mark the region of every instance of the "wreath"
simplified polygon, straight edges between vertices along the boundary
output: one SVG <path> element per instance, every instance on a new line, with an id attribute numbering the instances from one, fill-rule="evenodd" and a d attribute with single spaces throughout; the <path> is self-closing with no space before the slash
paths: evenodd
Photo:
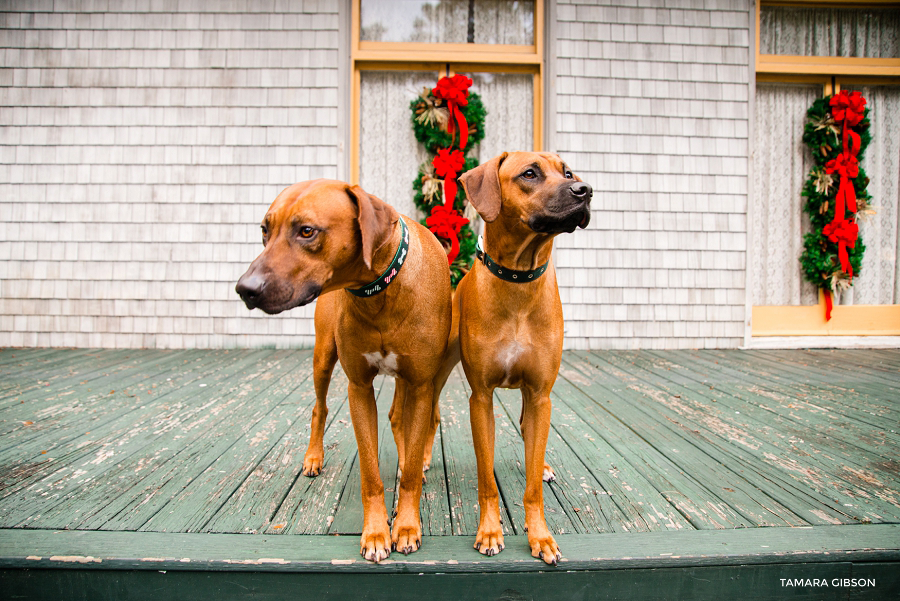
<path id="1" fill-rule="evenodd" d="M 483 126 L 486 114 L 480 95 L 468 90 L 473 80 L 459 73 L 451 77 L 442 77 L 434 88 L 424 88 L 421 94 L 410 103 L 412 125 L 416 138 L 431 156 L 432 160 L 421 165 L 412 186 L 416 207 L 428 216 L 422 221 L 441 241 L 447 251 L 453 286 L 458 283 L 471 266 L 476 244 L 474 233 L 463 214 L 466 206 L 465 192 L 458 184 L 458 176 L 478 165 L 478 160 L 465 154 L 484 138 Z"/>
<path id="2" fill-rule="evenodd" d="M 826 302 L 826 320 L 830 319 L 833 303 L 831 294 L 848 289 L 852 284 L 852 278 L 859 275 L 865 247 L 859 235 L 858 217 L 874 213 L 870 205 L 871 197 L 866 190 L 869 179 L 859 164 L 871 139 L 866 101 L 858 91 L 841 93 L 816 100 L 807 113 L 808 121 L 804 128 L 803 141 L 809 146 L 815 163 L 801 193 L 806 199 L 804 209 L 810 218 L 812 229 L 804 238 L 804 251 L 800 258 L 802 269 L 807 280 L 823 290 Z"/>

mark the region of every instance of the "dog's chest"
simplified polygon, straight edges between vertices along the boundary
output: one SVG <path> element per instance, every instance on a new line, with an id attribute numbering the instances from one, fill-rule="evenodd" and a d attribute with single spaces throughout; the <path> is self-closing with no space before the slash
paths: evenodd
<path id="1" fill-rule="evenodd" d="M 378 369 L 379 374 L 383 374 L 397 377 L 399 368 L 397 353 L 389 352 L 385 355 L 380 352 L 370 352 L 368 353 L 363 353 L 363 357 L 365 358 L 369 365 Z"/>

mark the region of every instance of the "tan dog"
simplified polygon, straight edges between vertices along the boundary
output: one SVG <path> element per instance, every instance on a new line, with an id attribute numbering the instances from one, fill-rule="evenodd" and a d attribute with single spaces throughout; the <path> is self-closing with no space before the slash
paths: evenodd
<path id="1" fill-rule="evenodd" d="M 433 417 L 434 381 L 444 358 L 450 326 L 450 281 L 446 255 L 437 239 L 423 226 L 398 214 L 393 208 L 357 187 L 328 179 L 296 184 L 284 190 L 271 205 L 262 223 L 264 250 L 237 283 L 236 290 L 250 309 L 257 307 L 272 315 L 322 298 L 316 312 L 317 331 L 314 363 L 318 418 L 324 427 L 324 400 L 334 362 L 339 359 L 349 381 L 348 395 L 353 426 L 358 445 L 364 518 L 360 552 L 366 559 L 377 562 L 389 557 L 392 547 L 407 555 L 422 545 L 419 506 L 422 488 L 422 467 L 425 443 Z M 377 414 L 372 383 L 377 373 L 387 373 L 397 378 L 392 412 L 402 439 L 399 453 L 406 468 L 400 481 L 397 514 L 390 529 L 378 465 Z M 319 470 L 314 456 L 303 468 Z"/>
<path id="2" fill-rule="evenodd" d="M 542 474 L 546 473 L 544 458 L 550 425 L 551 409 L 550 393 L 560 368 L 563 340 L 563 314 L 551 255 L 554 236 L 589 224 L 592 188 L 573 175 L 558 156 L 545 153 L 505 153 L 464 174 L 460 179 L 468 198 L 485 221 L 483 252 L 459 285 L 454 300 L 454 312 L 459 311 L 459 343 L 464 370 L 472 390 L 470 413 L 477 463 L 480 517 L 475 546 L 484 555 L 494 555 L 504 548 L 498 502 L 498 490 L 494 476 L 494 429 L 493 392 L 495 388 L 521 388 L 523 403 L 520 425 L 525 445 L 526 488 L 524 498 L 527 533 L 532 555 L 555 565 L 562 555 L 545 522 Z"/>

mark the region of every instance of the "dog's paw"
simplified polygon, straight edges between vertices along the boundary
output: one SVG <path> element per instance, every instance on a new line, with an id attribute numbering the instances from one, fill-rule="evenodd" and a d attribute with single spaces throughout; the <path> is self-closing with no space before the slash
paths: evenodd
<path id="1" fill-rule="evenodd" d="M 319 455 L 307 455 L 304 459 L 301 473 L 305 476 L 310 477 L 316 477 L 321 473 L 323 461 L 323 457 Z"/>
<path id="2" fill-rule="evenodd" d="M 499 520 L 495 517 L 482 520 L 476 535 L 476 539 L 474 548 L 484 555 L 488 556 L 492 556 L 497 554 L 504 549 L 504 538 Z"/>
<path id="3" fill-rule="evenodd" d="M 561 560 L 562 556 L 558 546 L 552 535 L 547 531 L 545 535 L 539 536 L 529 533 L 528 538 L 532 556 L 540 559 L 550 565 L 556 565 Z"/>
<path id="4" fill-rule="evenodd" d="M 385 522 L 383 529 L 368 531 L 364 531 L 361 537 L 361 547 L 360 554 L 367 560 L 377 563 L 389 557 L 391 552 L 390 531 Z"/>
<path id="5" fill-rule="evenodd" d="M 542 479 L 545 482 L 552 482 L 556 480 L 556 477 L 552 467 L 545 463 L 543 468 Z"/>
<path id="6" fill-rule="evenodd" d="M 399 520 L 395 519 L 392 531 L 392 549 L 404 554 L 405 555 L 416 551 L 421 548 L 422 540 L 421 528 L 418 524 L 402 525 Z"/>

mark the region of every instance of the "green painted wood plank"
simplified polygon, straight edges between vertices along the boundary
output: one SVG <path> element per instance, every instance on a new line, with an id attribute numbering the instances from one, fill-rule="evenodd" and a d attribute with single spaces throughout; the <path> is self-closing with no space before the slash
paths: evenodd
<path id="1" fill-rule="evenodd" d="M 6 365 L 13 365 L 25 361 L 36 361 L 52 355 L 56 353 L 60 353 L 63 349 L 43 347 L 27 348 L 29 347 L 0 347 L 0 369 Z"/>
<path id="2" fill-rule="evenodd" d="M 173 459 L 171 469 L 178 477 L 165 476 L 148 483 L 146 478 L 141 483 L 145 490 L 152 489 L 152 499 L 142 498 L 106 521 L 101 518 L 101 529 L 194 532 L 200 532 L 257 465 L 296 421 L 309 419 L 311 403 L 315 398 L 310 377 L 312 354 L 306 353 L 286 368 L 271 386 L 256 393 L 247 412 L 236 413 L 207 436 L 197 441 Z M 196 470 L 208 463 L 207 467 L 196 476 Z M 285 401 L 299 396 L 300 403 Z"/>
<path id="3" fill-rule="evenodd" d="M 778 393 L 761 391 L 752 386 L 736 386 L 728 380 L 717 381 L 711 387 L 696 371 L 668 360 L 665 354 L 650 352 L 634 357 L 634 365 L 648 372 L 650 378 L 671 382 L 690 391 L 692 399 L 716 403 L 718 408 L 727 407 L 733 412 L 753 419 L 771 435 L 766 438 L 786 441 L 800 451 L 813 455 L 834 454 L 832 461 L 846 462 L 863 470 L 870 469 L 871 464 L 883 463 L 883 459 L 892 459 L 896 454 L 896 447 L 883 437 L 884 431 L 852 421 L 846 420 L 817 406 L 814 398 L 803 399 Z M 886 481 L 897 483 L 895 476 L 885 473 Z"/>
<path id="4" fill-rule="evenodd" d="M 8 375 L 20 373 L 24 370 L 35 369 L 46 366 L 51 366 L 68 361 L 77 361 L 79 357 L 98 351 L 98 349 L 70 349 L 48 348 L 18 349 L 0 348 L 0 374 Z"/>
<path id="5" fill-rule="evenodd" d="M 200 378 L 228 364 L 224 359 L 227 350 L 193 356 L 180 354 L 146 365 L 145 371 L 130 374 L 122 374 L 118 380 L 113 376 L 87 382 L 67 392 L 59 394 L 51 393 L 47 403 L 31 400 L 24 416 L 29 420 L 3 436 L 0 456 L 9 453 L 21 460 L 42 451 L 52 451 L 86 432 L 99 430 L 106 424 L 143 406 L 155 404 L 157 400 L 176 390 L 175 385 L 191 373 L 198 373 Z"/>
<path id="6" fill-rule="evenodd" d="M 779 377 L 792 379 L 807 378 L 821 387 L 836 391 L 835 400 L 846 403 L 851 408 L 855 408 L 860 400 L 866 401 L 866 406 L 883 410 L 877 414 L 897 418 L 900 414 L 897 408 L 883 402 L 900 394 L 900 382 L 850 364 L 843 364 L 839 361 L 832 361 L 828 367 L 818 367 L 807 362 L 800 361 L 797 355 L 784 355 L 777 351 L 745 351 L 745 355 L 739 358 L 767 366 L 770 369 L 777 369 Z"/>
<path id="7" fill-rule="evenodd" d="M 54 419 L 60 416 L 64 417 L 75 410 L 92 408 L 97 405 L 102 408 L 106 404 L 98 401 L 104 400 L 111 390 L 120 390 L 152 378 L 168 366 L 174 364 L 186 355 L 186 351 L 160 352 L 151 357 L 135 357 L 106 369 L 95 370 L 93 373 L 65 379 L 48 387 L 39 387 L 8 399 L 9 405 L 5 411 L 0 412 L 0 436 L 17 429 L 17 421 L 22 420 L 32 421 L 36 427 L 29 431 L 38 430 L 45 425 L 55 424 Z"/>
<path id="8" fill-rule="evenodd" d="M 882 478 L 876 486 L 897 488 L 899 481 L 888 472 L 878 469 L 876 464 L 882 462 L 877 456 L 855 444 L 844 441 L 840 435 L 822 436 L 815 440 L 816 426 L 828 428 L 828 423 L 817 416 L 803 421 L 795 419 L 784 420 L 766 400 L 772 397 L 738 393 L 726 382 L 717 382 L 712 386 L 687 378 L 679 379 L 677 366 L 654 354 L 655 362 L 635 355 L 631 370 L 626 362 L 616 364 L 644 381 L 684 400 L 690 406 L 687 410 L 694 419 L 706 422 L 715 421 L 738 430 L 746 428 L 787 453 L 793 452 L 805 457 L 828 473 L 841 474 L 852 480 L 863 478 L 873 484 Z"/>
<path id="9" fill-rule="evenodd" d="M 826 524 L 849 519 L 843 512 L 824 507 L 824 518 L 817 513 L 807 515 L 809 507 L 816 507 L 804 496 L 808 491 L 804 488 L 796 488 L 791 481 L 774 477 L 772 473 L 761 470 L 759 465 L 747 463 L 744 457 L 727 446 L 717 446 L 697 429 L 684 427 L 679 421 L 648 410 L 645 397 L 628 386 L 637 378 L 619 371 L 595 354 L 578 352 L 571 355 L 582 360 L 580 365 L 593 383 L 607 389 L 603 409 L 630 426 L 660 455 L 675 466 L 674 470 L 658 470 L 676 479 L 677 484 L 664 490 L 680 492 L 690 503 L 704 498 L 698 509 L 710 514 L 710 519 L 721 516 L 722 511 L 731 512 L 754 524 L 752 516 L 768 513 L 782 514 L 781 506 L 808 522 Z M 791 514 L 784 514 L 783 519 L 792 524 Z M 649 470 L 647 478 L 655 477 L 656 471 Z M 682 481 L 677 480 L 680 473 Z"/>
<path id="10" fill-rule="evenodd" d="M 828 564 L 839 562 L 900 561 L 900 525 L 873 525 L 668 531 L 623 534 L 559 535 L 559 543 L 567 552 L 558 568 L 550 568 L 530 556 L 526 535 L 510 536 L 506 550 L 494 557 L 484 557 L 474 550 L 466 537 L 431 537 L 421 550 L 408 556 L 396 555 L 377 565 L 359 557 L 357 536 L 267 536 L 263 535 L 21 530 L 0 530 L 0 568 L 57 568 L 85 570 L 167 570 L 243 572 L 315 572 L 383 574 L 540 572 L 544 575 L 579 570 L 604 571 L 640 568 L 693 567 L 721 565 Z"/>
<path id="11" fill-rule="evenodd" d="M 203 407 L 203 411 L 152 420 L 158 423 L 170 422 L 145 437 L 135 437 L 125 451 L 133 452 L 93 479 L 106 493 L 113 492 L 114 498 L 110 501 L 107 495 L 96 495 L 92 500 L 78 499 L 78 505 L 87 504 L 97 509 L 83 515 L 82 521 L 68 527 L 86 529 L 131 530 L 150 529 L 180 531 L 198 531 L 211 516 L 224 499 L 215 496 L 238 485 L 240 477 L 228 472 L 221 474 L 211 469 L 224 453 L 247 435 L 263 437 L 269 428 L 277 428 L 281 419 L 288 420 L 289 410 L 277 411 L 278 406 L 285 397 L 304 380 L 303 366 L 312 363 L 309 352 L 299 354 L 289 351 L 271 352 L 258 362 L 249 366 L 241 381 L 230 385 L 223 383 L 225 394 L 198 399 L 194 407 Z M 210 487 L 203 491 L 201 500 L 192 494 L 205 485 Z M 147 523 L 158 517 L 152 528 Z M 173 497 L 181 502 L 172 504 Z M 266 418 L 276 418 L 274 423 Z"/>
<path id="12" fill-rule="evenodd" d="M 469 407 L 469 399 L 470 395 L 464 373 L 461 365 L 456 365 L 440 396 L 441 424 L 445 469 L 452 529 L 451 534 L 473 537 L 477 534 L 480 515 L 477 490 L 478 486 L 477 465 L 472 437 Z M 504 537 L 516 533 L 510 511 L 506 504 L 511 501 L 501 495 L 499 502 Z M 469 538 L 469 544 L 474 546 L 474 538 Z"/>
<path id="13" fill-rule="evenodd" d="M 278 523 L 279 528 L 273 530 L 277 533 L 285 528 L 285 524 L 273 521 L 276 515 L 292 488 L 298 484 L 308 483 L 308 479 L 301 475 L 303 459 L 308 443 L 310 432 L 308 415 L 311 415 L 312 404 L 304 409 L 304 417 L 294 420 L 293 425 L 244 480 L 235 492 L 207 523 L 203 531 L 218 533 L 264 532 Z M 348 380 L 339 366 L 334 371 L 326 402 L 329 409 L 324 437 L 326 453 L 324 470 L 335 471 L 340 467 L 331 455 L 336 445 L 336 431 L 342 436 L 348 434 L 345 427 L 348 414 L 345 409 Z M 337 419 L 343 419 L 345 423 L 332 430 L 332 426 Z"/>
<path id="14" fill-rule="evenodd" d="M 289 351 L 265 351 L 262 358 L 243 372 L 232 373 L 220 382 L 181 391 L 180 400 L 172 400 L 170 405 L 155 406 L 144 421 L 119 424 L 113 433 L 96 432 L 97 439 L 88 441 L 78 449 L 82 458 L 76 461 L 68 462 L 54 473 L 25 488 L 19 500 L 24 502 L 14 507 L 2 506 L 3 523 L 9 520 L 21 525 L 54 522 L 50 527 L 60 527 L 79 522 L 114 502 L 120 502 L 119 491 L 128 491 L 130 485 L 156 470 L 158 466 L 177 454 L 193 438 L 201 435 L 209 425 L 230 417 L 228 410 L 239 408 L 258 384 L 255 379 L 277 368 Z M 116 472 L 115 482 L 106 481 L 106 487 L 97 488 L 97 479 L 111 471 Z M 121 468 L 126 464 L 131 467 L 130 472 Z"/>
<path id="15" fill-rule="evenodd" d="M 709 484 L 709 477 L 701 470 L 698 481 L 693 460 L 689 469 L 675 462 L 687 456 L 670 452 L 685 445 L 683 438 L 642 419 L 639 414 L 620 414 L 615 410 L 619 405 L 622 392 L 615 382 L 600 384 L 597 367 L 567 352 L 554 391 L 559 401 L 554 412 L 555 421 L 582 435 L 565 437 L 568 443 L 585 447 L 578 454 L 596 464 L 599 458 L 604 459 L 595 471 L 598 478 L 613 477 L 612 499 L 649 523 L 652 529 L 660 529 L 661 523 L 657 512 L 647 513 L 644 505 L 639 505 L 631 483 L 620 483 L 623 466 L 637 473 L 648 486 L 685 517 L 692 528 L 731 528 L 752 525 L 753 521 L 739 513 L 727 502 L 712 491 L 721 489 L 722 475 L 715 474 L 714 486 Z M 741 495 L 737 489 L 731 493 L 723 490 L 721 494 Z M 701 462 L 700 467 L 710 468 Z"/>
<path id="16" fill-rule="evenodd" d="M 628 384 L 628 393 L 636 396 L 636 403 L 649 415 L 655 415 L 660 424 L 670 424 L 696 436 L 691 440 L 700 448 L 708 447 L 707 455 L 716 458 L 723 456 L 741 460 L 746 465 L 753 465 L 756 473 L 770 480 L 779 480 L 783 488 L 785 482 L 794 482 L 794 489 L 802 495 L 793 501 L 780 498 L 780 487 L 761 487 L 768 495 L 801 517 L 815 523 L 813 515 L 827 521 L 828 514 L 837 512 L 855 520 L 883 521 L 893 513 L 889 504 L 850 496 L 846 490 L 832 488 L 832 475 L 823 472 L 805 458 L 783 453 L 778 447 L 758 437 L 748 429 L 731 429 L 727 424 L 691 422 L 685 426 L 685 414 L 690 415 L 690 408 L 681 400 L 659 389 L 640 382 L 632 382 Z M 606 362 L 605 370 L 617 378 L 635 378 L 621 371 L 613 364 Z M 605 356 L 613 353 L 594 353 L 589 356 L 603 362 Z M 819 499 L 820 505 L 809 507 L 809 498 Z"/>
<path id="17" fill-rule="evenodd" d="M 135 424 L 144 424 L 160 414 L 164 416 L 174 408 L 181 408 L 184 404 L 182 397 L 185 390 L 199 390 L 198 380 L 205 378 L 201 383 L 213 386 L 234 375 L 227 368 L 244 369 L 258 358 L 270 355 L 272 351 L 232 352 L 228 360 L 215 353 L 204 352 L 197 355 L 196 360 L 189 360 L 176 369 L 173 363 L 155 379 L 144 379 L 131 388 L 118 389 L 115 395 L 98 394 L 97 402 L 115 410 L 106 416 L 104 409 L 98 411 L 103 417 L 97 420 L 92 414 L 74 419 L 71 412 L 60 417 L 57 427 L 48 428 L 24 441 L 16 441 L 13 434 L 4 436 L 4 440 L 15 443 L 0 455 L 4 468 L 0 475 L 0 500 L 16 494 L 43 481 L 52 484 L 72 472 L 71 466 L 103 453 L 115 445 L 120 445 L 135 433 Z M 157 385 L 158 394 L 147 396 L 138 393 L 152 390 L 152 385 Z"/>
<path id="18" fill-rule="evenodd" d="M 892 412 L 889 406 L 892 402 L 889 398 L 860 394 L 851 391 L 843 392 L 826 383 L 812 379 L 808 374 L 798 373 L 793 376 L 783 370 L 781 364 L 758 363 L 739 354 L 720 356 L 716 354 L 700 355 L 693 351 L 687 353 L 679 352 L 674 355 L 676 361 L 683 364 L 701 378 L 720 372 L 732 379 L 737 387 L 750 393 L 762 395 L 782 395 L 796 400 L 790 404 L 805 404 L 809 410 L 821 412 L 827 416 L 833 415 L 839 426 L 845 423 L 855 424 L 867 433 L 866 440 L 877 445 L 879 438 L 889 445 L 900 446 L 900 432 L 896 428 L 897 420 L 883 414 Z"/>
<path id="19" fill-rule="evenodd" d="M 53 569 L 0 571 L 0 585 L 15 598 L 54 601 L 61 598 L 89 601 L 113 600 L 192 601 L 239 599 L 248 595 L 261 601 L 291 599 L 299 589 L 310 598 L 344 598 L 352 590 L 354 599 L 365 600 L 383 599 L 387 590 L 396 601 L 419 601 L 424 591 L 435 601 L 479 598 L 508 600 L 609 599 L 625 598 L 635 601 L 680 601 L 687 598 L 696 601 L 718 601 L 726 595 L 749 601 L 789 598 L 813 601 L 846 601 L 848 592 L 841 588 L 785 590 L 781 583 L 797 573 L 819 580 L 842 580 L 854 573 L 855 564 L 834 562 L 827 564 L 779 564 L 612 570 L 601 572 L 583 570 L 575 571 L 480 574 L 438 573 L 366 574 L 241 572 L 228 574 L 190 571 L 100 571 Z M 900 587 L 879 586 L 851 594 L 853 599 L 884 600 L 900 597 Z M 898 570 L 900 563 L 867 563 L 867 574 L 882 582 L 893 582 L 889 570 Z"/>
<path id="20" fill-rule="evenodd" d="M 7 419 L 10 415 L 42 408 L 47 404 L 72 394 L 77 389 L 90 384 L 105 386 L 107 382 L 114 382 L 116 374 L 121 375 L 139 373 L 143 369 L 148 368 L 155 362 L 171 360 L 175 357 L 185 355 L 188 351 L 171 351 L 155 350 L 133 352 L 118 356 L 112 355 L 109 363 L 92 361 L 79 365 L 72 365 L 63 370 L 44 370 L 35 373 L 40 376 L 34 383 L 17 390 L 12 390 L 0 402 L 0 419 Z"/>
<path id="21" fill-rule="evenodd" d="M 693 351 L 688 354 L 698 362 L 710 365 L 719 360 L 718 368 L 737 373 L 737 377 L 744 381 L 748 380 L 748 373 L 757 376 L 762 380 L 757 384 L 764 389 L 792 391 L 800 395 L 806 395 L 814 392 L 818 402 L 823 403 L 831 409 L 869 424 L 883 427 L 896 422 L 896 408 L 887 402 L 884 393 L 877 391 L 857 390 L 855 386 L 847 386 L 841 385 L 801 366 L 792 366 L 789 362 L 773 360 L 770 355 L 757 355 L 750 351 L 723 354 L 717 351 Z"/>
<path id="22" fill-rule="evenodd" d="M 328 532 L 338 510 L 344 507 L 341 501 L 345 489 L 348 485 L 357 458 L 357 447 L 351 420 L 348 402 L 343 404 L 325 432 L 325 441 L 334 441 L 326 445 L 323 469 L 319 476 L 313 478 L 299 477 L 286 495 L 266 532 L 270 534 L 324 534 Z M 377 400 L 384 379 L 375 379 L 375 394 Z M 352 511 L 348 504 L 347 511 Z M 362 510 L 360 501 L 360 517 Z"/>
<path id="23" fill-rule="evenodd" d="M 42 356 L 32 357 L 24 357 L 0 364 L 0 398 L 4 398 L 11 393 L 7 392 L 12 388 L 33 382 L 34 377 L 39 374 L 58 371 L 62 368 L 76 368 L 82 366 L 86 358 L 96 357 L 101 358 L 105 355 L 121 358 L 121 351 L 108 350 L 104 352 L 90 349 L 78 349 L 65 352 L 47 353 Z"/>
<path id="24" fill-rule="evenodd" d="M 781 351 L 773 351 L 771 355 L 780 359 L 787 359 L 793 363 L 816 367 L 820 371 L 830 376 L 835 368 L 857 371 L 870 377 L 877 381 L 885 383 L 895 389 L 898 385 L 897 370 L 900 365 L 885 360 L 885 356 L 873 350 L 858 350 L 836 351 L 811 349 L 804 351 L 789 353 L 785 353 Z"/>

